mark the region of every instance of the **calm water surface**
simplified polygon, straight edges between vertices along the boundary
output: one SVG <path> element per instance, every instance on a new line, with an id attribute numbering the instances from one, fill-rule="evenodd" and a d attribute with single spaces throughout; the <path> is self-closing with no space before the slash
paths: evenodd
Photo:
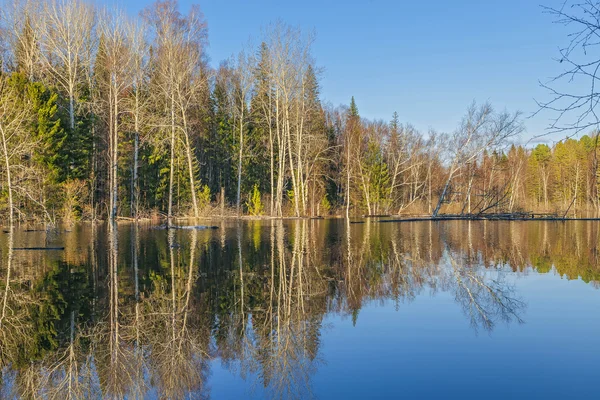
<path id="1" fill-rule="evenodd" d="M 69 232 L 27 232 L 22 229 L 0 235 L 0 398 L 147 398 L 151 399 L 208 398 L 220 399 L 277 398 L 363 399 L 368 398 L 600 398 L 597 382 L 600 377 L 600 224 L 596 222 L 443 222 L 385 223 L 374 221 L 352 224 L 335 220 L 220 223 L 219 229 L 165 231 L 145 225 L 79 225 Z M 12 247 L 65 246 L 64 251 L 22 251 Z"/>

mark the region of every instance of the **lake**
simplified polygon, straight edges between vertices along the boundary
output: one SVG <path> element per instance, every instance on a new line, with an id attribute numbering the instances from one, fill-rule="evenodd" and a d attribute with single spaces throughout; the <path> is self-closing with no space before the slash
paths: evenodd
<path id="1" fill-rule="evenodd" d="M 591 221 L 543 222 L 458 221 L 387 223 L 374 220 L 293 220 L 216 222 L 218 230 L 166 230 L 147 225 L 77 225 L 69 231 L 26 231 L 21 228 L 0 234 L 0 398 L 211 398 L 215 399 L 272 398 L 364 399 L 369 398 L 598 398 L 600 346 L 600 223 Z M 65 247 L 62 251 L 17 250 L 32 247 Z"/>

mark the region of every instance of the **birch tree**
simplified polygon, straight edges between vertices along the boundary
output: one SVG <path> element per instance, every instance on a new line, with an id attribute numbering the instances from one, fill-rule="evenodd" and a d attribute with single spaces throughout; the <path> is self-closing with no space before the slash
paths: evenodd
<path id="1" fill-rule="evenodd" d="M 138 170 L 139 172 L 139 157 L 141 133 L 145 126 L 148 122 L 146 117 L 149 97 L 147 94 L 149 66 L 150 62 L 150 48 L 146 36 L 146 27 L 142 22 L 131 24 L 129 32 L 131 47 L 131 59 L 132 93 L 128 101 L 128 107 L 134 123 L 132 127 L 134 139 L 131 191 L 131 216 L 137 220 L 139 212 L 139 204 L 140 192 Z"/>
<path id="2" fill-rule="evenodd" d="M 119 135 L 122 125 L 120 116 L 123 112 L 124 92 L 131 87 L 133 63 L 132 38 L 130 34 L 132 28 L 130 22 L 126 20 L 123 14 L 105 11 L 99 27 L 104 46 L 97 62 L 103 64 L 106 75 L 106 80 L 100 83 L 104 85 L 104 95 L 102 100 L 107 105 L 106 109 L 109 113 L 105 116 L 108 127 L 108 144 L 109 154 L 108 158 L 110 190 L 110 219 L 116 219 L 118 210 L 118 188 L 119 184 L 118 173 L 119 149 Z"/>
<path id="3" fill-rule="evenodd" d="M 248 121 L 249 116 L 248 107 L 248 97 L 251 91 L 253 81 L 252 77 L 253 67 L 253 60 L 242 51 L 238 55 L 235 69 L 233 71 L 233 81 L 230 87 L 230 103 L 233 107 L 233 113 L 237 128 L 238 134 L 238 157 L 237 180 L 236 203 L 237 214 L 240 216 L 242 176 L 242 172 L 244 152 L 244 134 Z"/>
<path id="4" fill-rule="evenodd" d="M 305 96 L 306 73 L 310 60 L 311 35 L 304 36 L 300 30 L 278 23 L 271 27 L 268 33 L 268 47 L 270 51 L 271 73 L 274 88 L 275 128 L 275 133 L 277 144 L 278 169 L 275 196 L 281 199 L 283 195 L 286 170 L 291 181 L 294 213 L 298 216 L 306 211 L 305 197 L 304 164 L 305 134 L 306 102 Z"/>
<path id="5" fill-rule="evenodd" d="M 0 75 L 0 132 L 2 143 L 2 149 L 3 165 L 8 202 L 8 219 L 11 226 L 13 226 L 15 219 L 15 204 L 13 182 L 12 178 L 15 159 L 19 159 L 27 150 L 26 143 L 22 139 L 26 136 L 27 110 L 21 107 L 17 107 L 18 95 L 9 85 L 6 78 Z"/>
<path id="6" fill-rule="evenodd" d="M 176 150 L 178 141 L 182 142 L 186 159 L 194 216 L 199 217 L 194 168 L 195 158 L 192 137 L 192 126 L 190 117 L 201 90 L 206 89 L 206 80 L 202 72 L 206 31 L 206 25 L 202 14 L 197 6 L 192 7 L 187 16 L 182 16 L 177 9 L 177 3 L 173 1 L 160 1 L 144 11 L 144 16 L 153 30 L 156 43 L 156 80 L 157 88 L 166 104 L 164 108 L 166 123 L 161 122 L 161 131 L 168 131 L 170 154 L 168 215 L 169 221 L 173 215 L 173 196 Z"/>
<path id="7" fill-rule="evenodd" d="M 13 71 L 23 73 L 30 81 L 40 77 L 42 73 L 42 67 L 40 58 L 39 33 L 36 29 L 36 21 L 44 15 L 40 12 L 40 4 L 27 0 L 15 0 L 5 2 L 0 13 L 1 28 L 0 32 L 5 38 L 8 49 L 11 54 L 10 61 Z"/>
<path id="8" fill-rule="evenodd" d="M 253 86 L 253 101 L 255 106 L 258 110 L 259 120 L 258 122 L 268 134 L 269 168 L 270 211 L 269 216 L 275 216 L 275 210 L 281 210 L 280 199 L 275 197 L 275 162 L 276 158 L 275 153 L 274 110 L 273 87 L 271 56 L 268 46 L 266 42 L 262 42 L 259 49 L 255 67 L 255 83 Z"/>
<path id="9" fill-rule="evenodd" d="M 461 167 L 477 159 L 484 151 L 506 145 L 508 140 L 522 132 L 523 127 L 520 121 L 520 112 L 510 114 L 506 112 L 496 113 L 488 102 L 478 107 L 474 102 L 469 108 L 459 127 L 451 137 L 448 150 L 450 162 L 447 172 L 448 176 L 437 205 L 433 212 L 432 216 L 436 218 L 445 199 L 452 180 Z"/>
<path id="10" fill-rule="evenodd" d="M 89 48 L 93 46 L 95 21 L 95 10 L 91 5 L 83 0 L 47 0 L 43 6 L 43 18 L 38 18 L 35 30 L 40 36 L 41 58 L 52 79 L 63 91 L 68 99 L 69 128 L 73 131 L 76 125 L 76 104 L 79 94 L 79 85 L 86 80 L 86 69 L 90 67 L 90 53 Z"/>

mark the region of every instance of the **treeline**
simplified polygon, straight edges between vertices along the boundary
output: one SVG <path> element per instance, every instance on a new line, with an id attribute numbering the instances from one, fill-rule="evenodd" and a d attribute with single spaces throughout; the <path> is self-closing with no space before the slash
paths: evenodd
<path id="1" fill-rule="evenodd" d="M 475 203 L 475 210 L 479 211 L 486 194 L 494 199 L 491 203 L 495 207 L 483 209 L 493 211 L 520 211 L 524 210 L 570 217 L 600 217 L 600 173 L 598 169 L 599 137 L 595 132 L 592 136 L 584 135 L 578 140 L 570 138 L 558 142 L 551 146 L 539 144 L 532 149 L 513 145 L 505 153 L 485 152 L 480 162 L 467 165 L 460 181 L 456 181 L 456 202 L 460 201 L 460 192 L 469 191 L 474 180 L 477 189 L 462 204 L 459 210 L 471 209 Z"/>
<path id="2" fill-rule="evenodd" d="M 572 163 L 553 156 L 565 143 L 556 146 L 547 160 L 530 161 L 546 150 L 507 149 L 511 139 L 523 131 L 519 113 L 497 112 L 488 104 L 470 106 L 454 134 L 420 133 L 409 124 L 402 124 L 395 112 L 390 122 L 362 119 L 353 97 L 349 106 L 331 106 L 320 101 L 319 69 L 311 55 L 312 37 L 280 22 L 268 27 L 258 47 L 249 47 L 214 69 L 208 65 L 206 20 L 197 6 L 182 15 L 175 1 L 157 1 L 134 19 L 115 9 L 100 9 L 81 0 L 16 1 L 2 4 L 0 91 L 1 174 L 0 207 L 9 220 L 43 220 L 48 222 L 121 217 L 232 215 L 304 216 L 460 212 L 527 209 L 560 210 L 592 206 L 599 211 L 596 174 L 586 167 L 590 162 L 596 172 L 596 137 L 587 141 L 586 153 Z"/>

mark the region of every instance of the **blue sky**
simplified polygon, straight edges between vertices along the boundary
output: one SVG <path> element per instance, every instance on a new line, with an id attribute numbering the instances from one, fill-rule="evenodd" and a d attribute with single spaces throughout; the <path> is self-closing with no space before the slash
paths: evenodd
<path id="1" fill-rule="evenodd" d="M 334 104 L 349 103 L 350 97 L 354 95 L 362 117 L 389 120 L 395 110 L 403 122 L 409 122 L 424 131 L 430 128 L 449 133 L 456 127 L 468 105 L 474 100 L 481 102 L 488 100 L 498 109 L 520 110 L 527 116 L 538 109 L 533 99 L 548 99 L 549 95 L 538 83 L 558 74 L 562 67 L 553 60 L 567 40 L 565 27 L 552 23 L 552 17 L 543 13 L 540 4 L 559 7 L 563 0 L 510 0 L 498 1 L 478 0 L 431 1 L 381 0 L 305 0 L 299 1 L 247 0 L 197 1 L 179 0 L 181 10 L 185 12 L 191 3 L 199 4 L 208 22 L 210 47 L 208 51 L 213 66 L 237 52 L 251 39 L 256 43 L 260 40 L 261 28 L 278 19 L 317 33 L 313 51 L 317 65 L 324 68 L 321 83 L 323 100 Z M 527 131 L 522 136 L 523 143 L 532 136 L 544 133 L 552 114 L 545 113 L 525 121 Z M 122 1 L 131 15 L 153 2 L 144 0 Z M 561 137 L 552 135 L 549 140 Z"/>

